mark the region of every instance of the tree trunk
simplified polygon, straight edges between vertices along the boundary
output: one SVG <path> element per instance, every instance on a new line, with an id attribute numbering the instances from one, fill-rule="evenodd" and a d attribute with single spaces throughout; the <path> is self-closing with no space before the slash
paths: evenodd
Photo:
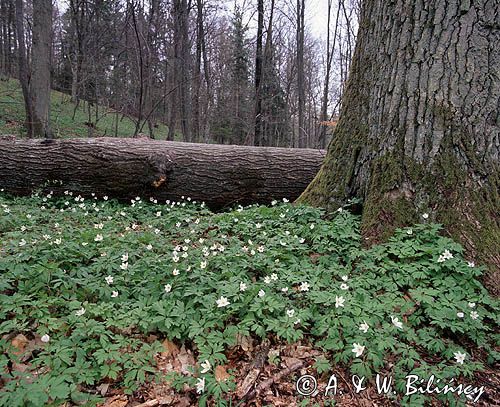
<path id="1" fill-rule="evenodd" d="M 307 141 L 307 134 L 305 130 L 305 119 L 304 115 L 305 105 L 304 71 L 304 25 L 305 21 L 304 18 L 305 0 L 297 0 L 297 30 L 296 34 L 297 52 L 296 56 L 297 60 L 297 81 L 298 103 L 298 142 L 297 146 L 300 148 L 306 147 Z"/>
<path id="2" fill-rule="evenodd" d="M 18 43 L 18 57 L 19 79 L 21 86 L 23 95 L 25 110 L 25 114 L 26 118 L 25 125 L 28 137 L 33 137 L 33 104 L 30 89 L 29 69 L 28 68 L 25 40 L 24 21 L 24 13 L 23 0 L 16 0 L 16 32 Z"/>
<path id="3" fill-rule="evenodd" d="M 178 105 L 180 119 L 181 129 L 184 141 L 191 141 L 191 108 L 190 85 L 190 55 L 189 32 L 189 6 L 186 0 L 173 0 L 174 37 L 174 55 L 175 73 L 174 81 L 177 87 L 177 99 L 173 105 Z M 172 122 L 175 124 L 175 118 Z"/>
<path id="4" fill-rule="evenodd" d="M 255 96 L 254 133 L 253 140 L 250 144 L 258 146 L 262 146 L 262 96 L 261 87 L 263 68 L 263 35 L 264 13 L 264 4 L 263 0 L 258 0 L 258 21 L 257 30 L 256 47 L 255 70 Z"/>
<path id="5" fill-rule="evenodd" d="M 331 69 L 335 47 L 336 40 L 339 21 L 340 10 L 337 8 L 335 27 L 333 38 L 333 43 L 330 49 L 330 24 L 331 16 L 332 0 L 328 0 L 327 29 L 327 35 L 326 46 L 327 50 L 326 61 L 326 68 L 321 111 L 321 120 L 317 147 L 324 149 L 326 146 L 326 138 L 328 115 L 328 107 L 330 76 Z"/>
<path id="6" fill-rule="evenodd" d="M 51 64 L 52 24 L 52 0 L 39 0 L 33 2 L 33 32 L 32 79 L 31 88 L 33 100 L 33 132 L 36 137 L 41 137 L 52 138 L 51 134 L 49 118 L 50 112 Z"/>
<path id="7" fill-rule="evenodd" d="M 497 75 L 500 70 L 500 27 L 499 23 L 500 3 L 485 0 L 473 3 L 457 0 L 438 0 L 434 2 L 366 0 L 363 5 L 357 43 L 342 106 L 341 116 L 328 149 L 326 160 L 317 176 L 298 201 L 332 208 L 355 196 L 363 200 L 362 231 L 371 242 L 385 238 L 395 227 L 420 221 L 422 213 L 429 212 L 432 221 L 444 224 L 448 233 L 461 241 L 472 256 L 489 263 L 494 271 L 487 276 L 488 286 L 499 294 L 500 258 L 500 231 L 498 214 L 500 210 L 499 188 L 500 82 Z"/>
<path id="8" fill-rule="evenodd" d="M 194 67 L 193 105 L 193 110 L 192 129 L 193 141 L 200 141 L 202 140 L 200 127 L 201 119 L 200 98 L 202 81 L 201 74 L 202 50 L 202 39 L 204 36 L 203 7 L 203 0 L 196 0 L 197 13 L 196 22 L 196 57 Z"/>
<path id="9" fill-rule="evenodd" d="M 138 196 L 146 198 L 154 197 L 160 200 L 179 200 L 183 195 L 199 202 L 204 201 L 214 209 L 235 204 L 268 203 L 273 199 L 287 198 L 291 200 L 296 199 L 316 174 L 325 156 L 325 150 L 291 149 L 169 142 L 137 139 L 99 138 L 95 139 L 38 140 L 23 140 L 0 137 L 0 187 L 13 194 L 27 194 L 46 185 L 47 180 L 61 180 L 63 184 L 51 183 L 47 188 L 59 194 L 68 189 L 83 195 L 94 193 L 126 200 Z"/>

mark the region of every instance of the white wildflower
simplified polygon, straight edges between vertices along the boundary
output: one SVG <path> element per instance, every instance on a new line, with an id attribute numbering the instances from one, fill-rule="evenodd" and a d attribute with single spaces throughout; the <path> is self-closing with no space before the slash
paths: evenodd
<path id="1" fill-rule="evenodd" d="M 399 318 L 394 316 L 391 316 L 391 320 L 394 326 L 395 326 L 400 329 L 403 329 L 403 325 L 401 321 L 399 321 Z"/>
<path id="2" fill-rule="evenodd" d="M 302 282 L 299 288 L 300 291 L 309 291 L 310 286 L 309 283 L 305 282 Z"/>
<path id="3" fill-rule="evenodd" d="M 205 378 L 199 378 L 196 380 L 198 380 L 196 384 L 196 390 L 198 394 L 200 394 L 204 392 L 205 386 Z"/>
<path id="4" fill-rule="evenodd" d="M 335 299 L 335 308 L 344 307 L 345 299 L 343 296 L 336 296 Z"/>
<path id="5" fill-rule="evenodd" d="M 209 361 L 207 360 L 205 360 L 201 365 L 202 370 L 199 372 L 202 374 L 204 374 L 211 370 L 211 365 Z"/>
<path id="6" fill-rule="evenodd" d="M 359 329 L 360 330 L 365 333 L 367 333 L 368 329 L 369 329 L 369 325 L 368 325 L 365 320 L 360 326 Z"/>
<path id="7" fill-rule="evenodd" d="M 360 357 L 363 353 L 365 349 L 365 346 L 363 346 L 357 343 L 354 343 L 353 346 L 352 352 L 356 354 L 355 355 L 356 357 Z"/>
<path id="8" fill-rule="evenodd" d="M 456 363 L 463 364 L 467 354 L 459 352 L 454 352 L 454 357 L 456 361 Z"/>
<path id="9" fill-rule="evenodd" d="M 230 303 L 226 297 L 222 296 L 217 300 L 216 299 L 217 307 L 222 308 L 220 307 L 225 307 L 229 305 L 230 305 Z"/>

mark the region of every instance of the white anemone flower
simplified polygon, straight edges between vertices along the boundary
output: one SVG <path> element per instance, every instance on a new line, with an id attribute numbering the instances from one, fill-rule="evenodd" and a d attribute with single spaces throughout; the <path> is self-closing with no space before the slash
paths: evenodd
<path id="1" fill-rule="evenodd" d="M 217 307 L 221 308 L 230 305 L 230 303 L 227 298 L 228 297 L 221 296 L 217 301 L 216 299 Z"/>
<path id="2" fill-rule="evenodd" d="M 82 308 L 76 311 L 75 314 L 77 316 L 82 316 L 84 315 L 86 311 L 85 308 L 82 307 Z"/>
<path id="3" fill-rule="evenodd" d="M 391 320 L 394 326 L 395 326 L 400 329 L 403 329 L 403 325 L 401 321 L 399 321 L 399 318 L 394 316 L 391 316 Z"/>
<path id="4" fill-rule="evenodd" d="M 454 357 L 456 361 L 456 363 L 461 364 L 463 364 L 465 359 L 467 355 L 466 354 L 459 351 L 458 352 L 454 352 Z"/>
<path id="5" fill-rule="evenodd" d="M 203 375 L 204 374 L 211 370 L 211 365 L 209 361 L 207 360 L 205 360 L 201 365 L 202 370 L 200 371 Z"/>
<path id="6" fill-rule="evenodd" d="M 335 308 L 344 307 L 345 299 L 343 296 L 336 296 L 335 299 Z"/>
<path id="7" fill-rule="evenodd" d="M 365 346 L 363 346 L 357 343 L 354 343 L 353 346 L 352 352 L 356 354 L 355 355 L 356 357 L 360 357 L 363 353 L 365 349 Z"/>
<path id="8" fill-rule="evenodd" d="M 308 282 L 302 282 L 299 288 L 300 291 L 309 291 L 310 286 Z"/>
<path id="9" fill-rule="evenodd" d="M 367 321 L 362 321 L 364 322 L 360 325 L 359 330 L 360 330 L 364 333 L 368 333 L 367 332 L 369 328 L 369 325 L 365 322 Z"/>
<path id="10" fill-rule="evenodd" d="M 200 394 L 204 392 L 205 388 L 205 378 L 198 378 L 198 380 L 196 384 L 196 390 L 198 394 Z"/>

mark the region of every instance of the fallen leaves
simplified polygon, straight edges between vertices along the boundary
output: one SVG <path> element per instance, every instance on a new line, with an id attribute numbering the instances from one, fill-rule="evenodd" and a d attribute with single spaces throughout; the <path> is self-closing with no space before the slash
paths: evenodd
<path id="1" fill-rule="evenodd" d="M 106 400 L 106 402 L 101 406 L 104 407 L 123 407 L 127 406 L 128 402 L 128 397 L 125 395 L 118 395 L 110 398 Z"/>
<path id="2" fill-rule="evenodd" d="M 215 377 L 218 382 L 223 382 L 229 379 L 231 376 L 227 371 L 225 366 L 221 365 L 217 365 L 215 369 Z"/>

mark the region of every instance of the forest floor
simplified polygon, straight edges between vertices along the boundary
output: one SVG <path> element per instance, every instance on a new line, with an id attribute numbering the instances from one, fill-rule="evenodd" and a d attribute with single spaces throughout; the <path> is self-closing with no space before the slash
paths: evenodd
<path id="1" fill-rule="evenodd" d="M 51 95 L 51 127 L 55 137 L 62 138 L 79 137 L 79 138 L 104 136 L 111 137 L 129 137 L 133 136 L 136 124 L 136 118 L 122 114 L 111 108 L 104 106 L 98 106 L 97 115 L 94 103 L 90 107 L 91 113 L 89 118 L 89 104 L 82 100 L 77 106 L 71 102 L 70 95 L 52 90 Z M 25 110 L 21 87 L 18 80 L 2 78 L 0 82 L 0 134 L 23 136 L 25 132 L 23 124 L 25 120 Z M 154 130 L 155 139 L 165 139 L 169 128 L 163 124 L 158 123 Z M 146 123 L 141 132 L 148 135 L 148 128 Z M 181 136 L 175 135 L 179 140 Z"/>
<path id="2" fill-rule="evenodd" d="M 346 207 L 328 215 L 319 209 L 281 202 L 214 213 L 187 198 L 179 202 L 160 203 L 144 197 L 125 204 L 104 197 L 52 196 L 49 189 L 33 197 L 13 198 L 0 193 L 0 406 L 99 405 L 110 407 L 171 405 L 176 406 L 325 406 L 456 405 L 469 404 L 491 406 L 500 403 L 499 346 L 498 328 L 500 303 L 491 297 L 479 281 L 484 268 L 471 263 L 460 245 L 441 235 L 439 225 L 428 223 L 424 214 L 421 224 L 399 230 L 386 243 L 364 249 L 359 231 L 359 218 Z M 386 392 L 377 389 L 376 374 L 393 380 Z M 444 383 L 454 388 L 446 394 L 428 394 L 431 389 L 443 389 Z M 422 380 L 420 393 L 415 382 L 407 387 L 410 373 Z M 436 384 L 426 387 L 434 374 Z M 358 394 L 353 383 L 361 385 Z"/>

